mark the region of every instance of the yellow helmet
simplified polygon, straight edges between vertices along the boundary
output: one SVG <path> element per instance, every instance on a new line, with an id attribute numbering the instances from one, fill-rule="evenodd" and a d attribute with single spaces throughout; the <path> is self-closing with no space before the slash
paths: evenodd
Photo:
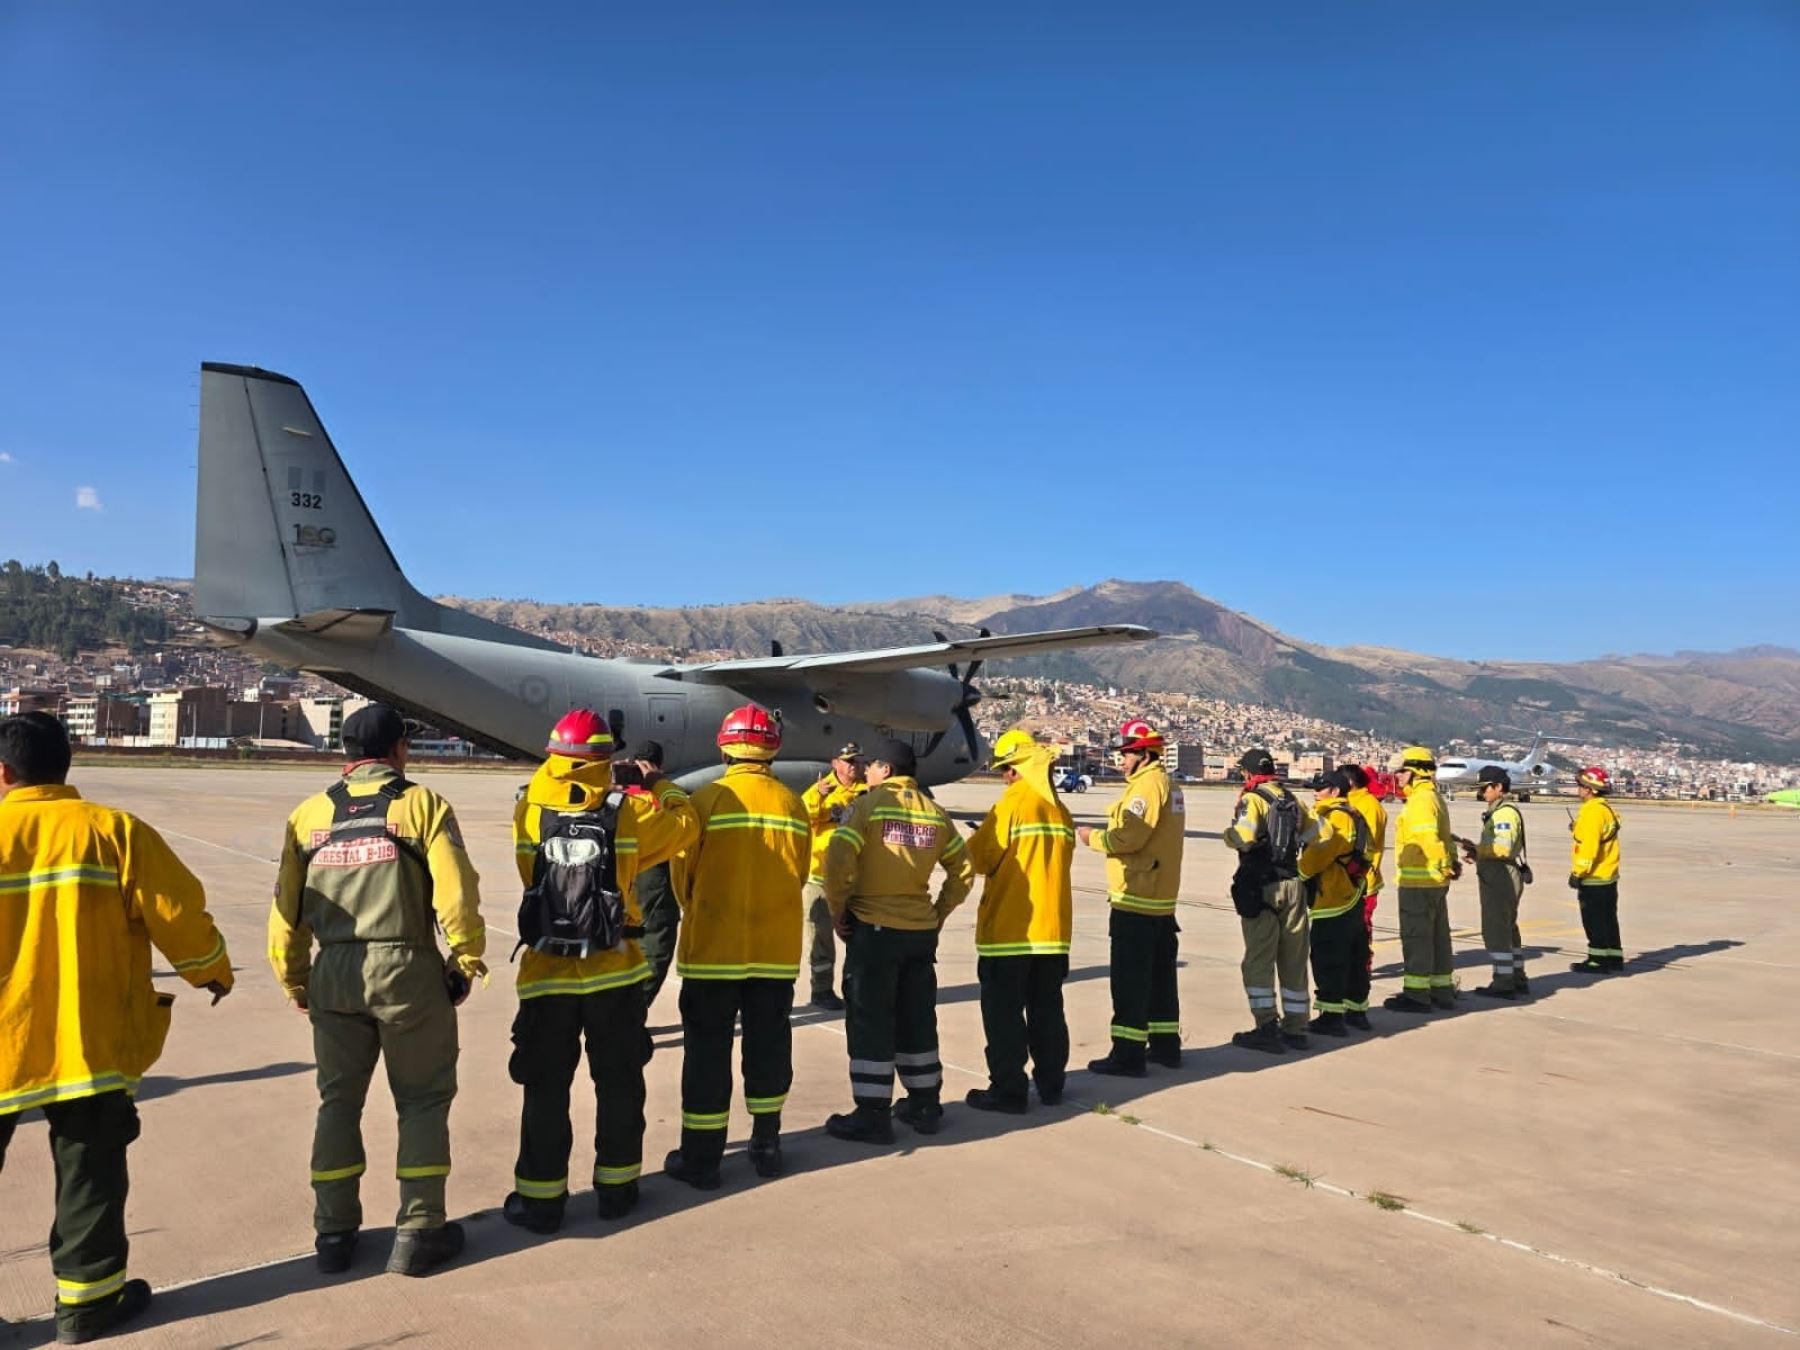
<path id="1" fill-rule="evenodd" d="M 1407 748 L 1390 760 L 1390 771 L 1406 770 L 1422 775 L 1428 776 L 1435 773 L 1436 765 L 1434 752 L 1428 747 L 1415 745 Z"/>
<path id="2" fill-rule="evenodd" d="M 1015 727 L 1001 734 L 994 743 L 992 750 L 991 767 L 997 770 L 1018 766 L 1039 748 L 1038 743 L 1030 733 L 1022 728 Z"/>

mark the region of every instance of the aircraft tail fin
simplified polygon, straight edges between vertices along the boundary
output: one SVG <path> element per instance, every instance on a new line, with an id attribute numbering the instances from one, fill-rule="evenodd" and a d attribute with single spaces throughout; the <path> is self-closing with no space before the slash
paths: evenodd
<path id="1" fill-rule="evenodd" d="M 195 615 L 228 628 L 259 619 L 290 619 L 333 612 L 391 615 L 393 625 L 555 650 L 554 644 L 432 602 L 408 582 L 301 385 L 290 377 L 254 367 L 209 362 L 202 364 L 194 590 Z"/>

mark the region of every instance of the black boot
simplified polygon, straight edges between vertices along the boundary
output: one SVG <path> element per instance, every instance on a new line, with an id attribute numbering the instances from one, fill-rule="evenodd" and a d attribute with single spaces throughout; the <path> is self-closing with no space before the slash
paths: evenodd
<path id="1" fill-rule="evenodd" d="M 966 1093 L 965 1101 L 968 1106 L 979 1111 L 1023 1115 L 1029 1111 L 1029 1099 L 1025 1096 L 1013 1097 L 1000 1094 L 989 1088 L 975 1088 Z"/>
<path id="2" fill-rule="evenodd" d="M 689 1161 L 680 1148 L 668 1152 L 666 1156 L 663 1170 L 665 1175 L 676 1181 L 683 1182 L 700 1191 L 715 1191 L 722 1185 L 717 1161 L 707 1164 Z"/>
<path id="3" fill-rule="evenodd" d="M 623 1184 L 596 1186 L 596 1206 L 598 1217 L 604 1220 L 616 1220 L 624 1217 L 636 1208 L 640 1197 L 639 1182 L 635 1180 Z"/>
<path id="4" fill-rule="evenodd" d="M 141 1315 L 151 1303 L 151 1289 L 146 1280 L 132 1279 L 126 1281 L 114 1299 L 82 1306 L 78 1312 L 67 1312 L 59 1306 L 56 1321 L 56 1341 L 60 1344 L 80 1344 L 107 1336 L 127 1322 Z"/>
<path id="5" fill-rule="evenodd" d="M 1294 1050 L 1306 1050 L 1309 1046 L 1309 1036 L 1303 1032 L 1293 1032 L 1283 1029 L 1280 1033 L 1281 1041 L 1286 1048 Z"/>
<path id="6" fill-rule="evenodd" d="M 561 1227 L 565 1201 L 561 1199 L 552 1201 L 532 1199 L 512 1191 L 504 1198 L 502 1215 L 506 1222 L 540 1235 L 556 1233 Z"/>
<path id="7" fill-rule="evenodd" d="M 1433 1010 L 1431 1003 L 1414 999 L 1408 995 L 1402 993 L 1393 995 L 1383 1001 L 1383 1008 L 1390 1011 L 1425 1014 Z"/>
<path id="8" fill-rule="evenodd" d="M 757 1115 L 753 1120 L 752 1136 L 748 1150 L 750 1162 L 758 1176 L 765 1178 L 780 1177 L 784 1169 L 782 1150 L 779 1139 L 780 1127 L 780 1114 Z"/>
<path id="9" fill-rule="evenodd" d="M 1601 959 L 1591 957 L 1569 965 L 1570 972 L 1588 974 L 1601 974 L 1606 973 L 1608 968 Z"/>
<path id="10" fill-rule="evenodd" d="M 1060 1081 L 1052 1086 L 1039 1081 L 1036 1085 L 1039 1100 L 1043 1105 L 1050 1106 L 1059 1105 L 1063 1099 L 1063 1085 Z"/>
<path id="11" fill-rule="evenodd" d="M 1374 1030 L 1366 1010 L 1353 1010 L 1345 1014 L 1345 1021 L 1348 1027 L 1362 1031 L 1370 1031 Z"/>
<path id="12" fill-rule="evenodd" d="M 359 1233 L 356 1229 L 343 1232 L 320 1234 L 315 1237 L 316 1266 L 319 1272 L 325 1274 L 339 1274 L 349 1269 L 359 1242 Z"/>
<path id="13" fill-rule="evenodd" d="M 1517 993 L 1515 988 L 1508 986 L 1501 986 L 1496 982 L 1473 989 L 1474 994 L 1482 997 L 1512 1001 L 1516 1000 Z"/>
<path id="14" fill-rule="evenodd" d="M 1232 1045 L 1271 1054 L 1283 1054 L 1286 1050 L 1277 1023 L 1270 1022 L 1260 1024 L 1251 1030 L 1234 1033 L 1232 1037 Z"/>
<path id="15" fill-rule="evenodd" d="M 1183 1061 L 1182 1048 L 1178 1037 L 1170 1035 L 1157 1035 L 1150 1038 L 1147 1055 L 1148 1062 L 1167 1068 L 1181 1068 Z"/>
<path id="16" fill-rule="evenodd" d="M 1346 1038 L 1348 1034 L 1344 1014 L 1337 1012 L 1322 1012 L 1308 1023 L 1309 1032 L 1340 1038 Z"/>
<path id="17" fill-rule="evenodd" d="M 1087 1066 L 1090 1072 L 1105 1076 L 1143 1078 L 1147 1076 L 1146 1061 L 1146 1045 L 1115 1040 L 1108 1055 L 1102 1058 L 1090 1061 Z"/>
<path id="18" fill-rule="evenodd" d="M 847 1141 L 877 1144 L 891 1144 L 895 1142 L 891 1107 L 859 1105 L 850 1113 L 831 1115 L 826 1122 L 826 1130 L 832 1137 Z"/>
<path id="19" fill-rule="evenodd" d="M 436 1227 L 403 1229 L 397 1233 L 387 1269 L 391 1273 L 417 1277 L 426 1275 L 455 1258 L 464 1249 L 465 1235 L 462 1224 L 452 1221 Z"/>
<path id="20" fill-rule="evenodd" d="M 843 999 L 830 989 L 814 992 L 808 1006 L 817 1010 L 833 1012 L 840 1012 L 844 1010 L 845 1006 Z"/>
<path id="21" fill-rule="evenodd" d="M 1528 995 L 1530 991 L 1529 983 L 1526 974 L 1520 970 L 1515 973 L 1514 982 L 1516 991 L 1522 995 Z"/>
<path id="22" fill-rule="evenodd" d="M 919 1134 L 934 1135 L 942 1130 L 944 1119 L 944 1110 L 935 1093 L 931 1095 L 910 1094 L 893 1108 L 893 1118 L 907 1125 Z"/>

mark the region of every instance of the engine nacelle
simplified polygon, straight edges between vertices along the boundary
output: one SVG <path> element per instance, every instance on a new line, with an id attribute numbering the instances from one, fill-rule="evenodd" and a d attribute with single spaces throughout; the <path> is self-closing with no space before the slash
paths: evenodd
<path id="1" fill-rule="evenodd" d="M 834 714 L 898 730 L 933 732 L 950 727 L 963 694 L 961 682 L 945 672 L 915 669 L 888 672 L 831 676 L 824 672 L 805 672 L 813 691 L 813 707 L 822 715 Z"/>

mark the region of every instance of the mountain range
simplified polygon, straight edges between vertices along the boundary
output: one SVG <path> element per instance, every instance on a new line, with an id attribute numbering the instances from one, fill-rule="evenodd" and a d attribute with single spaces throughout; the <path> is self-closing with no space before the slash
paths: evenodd
<path id="1" fill-rule="evenodd" d="M 1607 744 L 1649 746 L 1673 739 L 1720 757 L 1800 762 L 1800 652 L 1770 645 L 1722 653 L 1612 656 L 1571 663 L 1465 661 L 1375 647 L 1330 647 L 1299 640 L 1174 581 L 1108 581 L 1040 597 L 1012 594 L 973 599 L 937 595 L 832 607 L 796 599 L 666 609 L 443 598 L 447 602 L 503 623 L 676 649 L 762 654 L 777 640 L 788 653 L 900 645 L 930 640 L 934 632 L 957 636 L 1114 623 L 1143 623 L 1164 635 L 1154 642 L 1009 660 L 993 671 L 1130 688 L 1179 691 L 1283 707 L 1357 728 L 1430 743 L 1471 739 L 1502 727 L 1532 729 Z"/>

